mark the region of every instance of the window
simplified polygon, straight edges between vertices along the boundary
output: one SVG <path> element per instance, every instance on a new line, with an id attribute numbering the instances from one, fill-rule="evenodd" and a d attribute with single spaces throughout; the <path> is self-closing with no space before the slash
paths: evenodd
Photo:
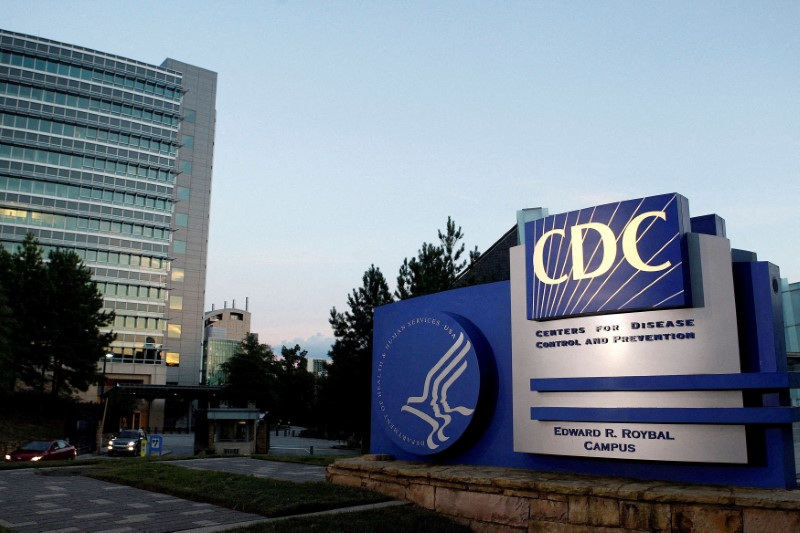
<path id="1" fill-rule="evenodd" d="M 191 109 L 186 109 L 185 111 L 184 120 L 187 122 L 194 123 L 196 120 L 196 111 Z"/>
<path id="2" fill-rule="evenodd" d="M 180 163 L 179 168 L 181 172 L 187 173 L 191 173 L 192 171 L 192 162 L 188 160 L 180 160 Z"/>
<path id="3" fill-rule="evenodd" d="M 181 332 L 182 326 L 179 324 L 168 324 L 167 329 L 167 333 L 169 338 L 175 338 L 177 339 L 181 337 Z"/>
<path id="4" fill-rule="evenodd" d="M 188 225 L 188 214 L 184 213 L 178 213 L 176 214 L 175 215 L 175 222 L 177 226 L 182 227 L 187 227 Z"/>
<path id="5" fill-rule="evenodd" d="M 182 138 L 182 143 L 183 147 L 189 148 L 193 148 L 194 138 L 193 136 L 187 135 L 183 135 Z"/>
<path id="6" fill-rule="evenodd" d="M 181 186 L 177 187 L 177 199 L 180 200 L 188 200 L 190 197 L 190 189 L 186 187 L 179 187 Z"/>
<path id="7" fill-rule="evenodd" d="M 170 299 L 169 305 L 169 309 L 176 310 L 182 310 L 183 298 L 182 296 L 171 296 Z"/>
<path id="8" fill-rule="evenodd" d="M 175 367 L 179 366 L 180 354 L 177 352 L 167 352 L 166 354 L 165 361 L 167 366 L 175 366 Z"/>
<path id="9" fill-rule="evenodd" d="M 231 442 L 248 442 L 250 439 L 249 427 L 246 421 L 238 420 L 221 420 L 217 422 L 218 431 L 217 440 L 222 442 L 226 441 Z"/>
<path id="10" fill-rule="evenodd" d="M 184 241 L 175 240 L 174 242 L 173 240 L 173 249 L 174 253 L 179 254 L 185 254 L 186 252 L 186 242 Z"/>
<path id="11" fill-rule="evenodd" d="M 182 282 L 184 281 L 185 273 L 184 269 L 180 268 L 173 268 L 172 271 L 171 276 L 171 280 L 174 281 L 178 282 Z"/>

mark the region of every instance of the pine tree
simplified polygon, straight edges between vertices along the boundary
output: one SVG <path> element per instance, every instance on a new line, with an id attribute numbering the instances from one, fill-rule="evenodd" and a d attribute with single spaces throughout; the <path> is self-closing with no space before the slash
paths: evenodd
<path id="1" fill-rule="evenodd" d="M 223 376 L 222 398 L 228 402 L 232 407 L 247 407 L 252 401 L 259 409 L 266 410 L 272 408 L 276 400 L 276 364 L 274 352 L 269 345 L 259 343 L 257 335 L 248 333 L 233 356 L 221 365 Z"/>
<path id="2" fill-rule="evenodd" d="M 321 405 L 327 409 L 327 420 L 333 426 L 361 440 L 363 450 L 368 450 L 370 410 L 373 312 L 375 307 L 391 303 L 393 299 L 383 274 L 372 264 L 362 277 L 362 286 L 353 290 L 347 299 L 348 311 L 338 312 L 335 307 L 331 311 L 329 322 L 333 329 L 335 341 L 329 353 L 332 362 L 326 365 L 327 375 L 321 388 Z"/>
<path id="3" fill-rule="evenodd" d="M 55 397 L 63 393 L 68 395 L 77 390 L 85 390 L 96 381 L 97 361 L 103 358 L 114 338 L 112 333 L 101 333 L 100 329 L 113 322 L 114 313 L 103 311 L 103 299 L 88 269 L 74 252 L 57 250 L 50 253 L 46 271 L 47 275 L 47 305 L 43 312 L 47 324 L 45 344 L 49 351 L 48 362 L 51 379 L 50 393 Z"/>
<path id="4" fill-rule="evenodd" d="M 307 350 L 302 350 L 298 344 L 292 347 L 282 346 L 281 351 L 281 358 L 278 362 L 278 405 L 273 417 L 277 416 L 281 420 L 289 421 L 299 424 L 307 424 L 310 420 L 313 405 L 314 393 L 314 377 L 308 370 Z"/>
<path id="5" fill-rule="evenodd" d="M 14 328 L 14 316 L 9 305 L 7 294 L 6 283 L 11 280 L 11 255 L 4 249 L 0 247 L 0 399 L 12 392 L 14 387 L 13 357 L 11 349 L 11 334 Z"/>
<path id="6" fill-rule="evenodd" d="M 466 245 L 461 241 L 464 237 L 460 226 L 456 228 L 455 222 L 448 216 L 445 232 L 438 230 L 439 245 L 423 243 L 416 257 L 405 259 L 399 270 L 395 295 L 400 299 L 405 299 L 438 292 L 454 288 L 457 278 L 467 266 L 467 260 L 462 258 Z M 477 260 L 480 254 L 476 248 L 469 253 L 469 265 Z"/>
<path id="7" fill-rule="evenodd" d="M 84 391 L 98 379 L 96 369 L 97 361 L 102 358 L 114 338 L 112 334 L 99 331 L 113 321 L 113 313 L 103 312 L 103 301 L 89 270 L 74 252 L 57 250 L 50 253 L 47 263 L 43 258 L 43 251 L 34 237 L 29 233 L 14 254 L 0 253 L 0 269 L 5 305 L 0 297 L 0 317 L 7 316 L 9 320 L 2 319 L 7 329 L 0 331 L 0 361 L 9 369 L 4 374 L 6 388 L 13 392 L 18 383 L 43 395 L 47 389 L 53 397 L 68 396 L 77 390 Z"/>

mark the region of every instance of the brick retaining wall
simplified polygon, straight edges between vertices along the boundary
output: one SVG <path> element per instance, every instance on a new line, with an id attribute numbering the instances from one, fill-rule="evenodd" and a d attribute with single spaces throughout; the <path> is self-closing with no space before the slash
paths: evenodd
<path id="1" fill-rule="evenodd" d="M 476 531 L 497 532 L 630 532 L 653 531 L 759 533 L 800 532 L 800 491 L 704 486 L 651 481 L 571 475 L 506 468 L 434 465 L 391 460 L 384 456 L 365 456 L 339 460 L 327 468 L 327 478 L 331 483 L 368 488 L 452 517 Z"/>

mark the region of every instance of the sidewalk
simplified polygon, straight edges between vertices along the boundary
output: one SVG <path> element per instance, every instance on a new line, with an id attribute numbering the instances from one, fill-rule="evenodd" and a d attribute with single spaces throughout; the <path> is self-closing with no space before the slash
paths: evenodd
<path id="1" fill-rule="evenodd" d="M 123 532 L 146 531 L 156 533 L 184 531 L 219 531 L 264 520 L 261 516 L 232 510 L 204 503 L 200 503 L 75 475 L 75 471 L 69 467 L 49 470 L 31 469 L 0 471 L 0 525 L 17 532 Z"/>

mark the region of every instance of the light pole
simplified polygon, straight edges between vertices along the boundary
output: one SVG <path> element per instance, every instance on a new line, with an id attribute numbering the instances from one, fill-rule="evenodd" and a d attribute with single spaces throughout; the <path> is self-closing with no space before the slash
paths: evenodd
<path id="1" fill-rule="evenodd" d="M 114 355 L 113 353 L 106 353 L 103 360 L 103 364 L 102 379 L 99 388 L 99 395 L 102 399 L 103 393 L 104 395 L 105 383 L 106 367 L 107 363 Z"/>
<path id="2" fill-rule="evenodd" d="M 96 445 L 97 443 L 96 453 L 100 455 L 103 443 L 103 434 L 107 409 L 108 404 L 108 400 L 106 398 L 101 421 L 98 426 L 96 436 Z M 99 396 L 101 400 L 104 393 L 105 383 L 106 363 L 113 357 L 114 353 L 106 353 L 103 359 L 103 368 L 102 379 L 99 388 Z"/>

